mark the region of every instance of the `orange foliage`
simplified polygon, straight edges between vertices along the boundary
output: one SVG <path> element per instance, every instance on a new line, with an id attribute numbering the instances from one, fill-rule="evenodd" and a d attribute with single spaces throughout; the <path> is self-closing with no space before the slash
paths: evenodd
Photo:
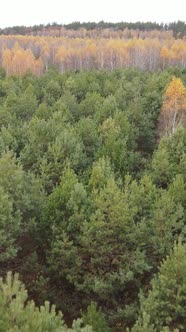
<path id="1" fill-rule="evenodd" d="M 23 75 L 25 71 L 30 70 L 35 74 L 40 75 L 47 69 L 49 65 L 55 65 L 62 72 L 69 70 L 78 70 L 95 68 L 97 69 L 104 68 L 110 70 L 123 67 L 136 67 L 141 69 L 154 71 L 159 69 L 163 69 L 167 66 L 176 65 L 186 67 L 186 39 L 174 39 L 169 32 L 162 32 L 158 31 L 145 32 L 131 31 L 127 30 L 123 31 L 110 31 L 108 28 L 102 31 L 94 30 L 89 32 L 83 29 L 76 31 L 68 31 L 61 29 L 59 35 L 63 34 L 63 37 L 40 36 L 0 36 L 0 65 L 2 65 L 8 75 L 16 74 L 17 75 Z"/>
<path id="2" fill-rule="evenodd" d="M 9 50 L 10 49 L 6 49 L 3 51 L 2 58 L 2 66 L 5 68 L 7 75 L 20 75 L 20 76 L 27 72 L 28 70 L 36 74 L 37 75 L 41 75 L 43 68 L 43 62 L 41 58 L 37 60 L 34 56 L 31 50 L 29 49 L 24 50 L 24 49 L 20 47 L 20 45 L 16 42 L 13 48 Z"/>

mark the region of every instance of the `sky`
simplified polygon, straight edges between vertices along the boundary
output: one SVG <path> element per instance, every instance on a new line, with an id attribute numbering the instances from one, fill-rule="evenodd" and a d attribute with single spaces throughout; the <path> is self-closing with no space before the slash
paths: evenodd
<path id="1" fill-rule="evenodd" d="M 51 23 L 55 22 L 64 24 L 76 21 L 85 22 L 91 21 L 98 22 L 102 20 L 112 22 L 126 21 L 130 22 L 143 21 L 143 22 L 150 21 L 162 22 L 167 23 L 179 20 L 186 21 L 186 0 L 135 0 L 55 0 L 3 0 L 1 4 L 0 15 L 0 27 L 3 28 L 8 26 L 23 25 L 30 26 L 30 25 Z"/>

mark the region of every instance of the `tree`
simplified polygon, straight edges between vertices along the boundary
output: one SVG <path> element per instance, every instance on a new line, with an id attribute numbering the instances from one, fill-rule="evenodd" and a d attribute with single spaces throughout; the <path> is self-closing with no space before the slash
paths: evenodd
<path id="1" fill-rule="evenodd" d="M 154 181 L 159 187 L 166 188 L 168 184 L 172 181 L 176 174 L 182 174 L 185 180 L 186 172 L 185 173 L 186 160 L 186 130 L 183 128 L 181 128 L 176 131 L 174 135 L 170 137 L 164 136 L 159 143 L 158 148 L 153 155 L 152 164 L 151 176 L 153 177 Z"/>
<path id="2" fill-rule="evenodd" d="M 159 121 L 159 125 L 160 129 L 162 135 L 166 134 L 170 136 L 174 133 L 177 127 L 182 126 L 183 126 L 185 121 L 186 115 L 186 89 L 183 84 L 180 78 L 173 77 L 167 88 L 163 97 L 163 103 Z"/>
<path id="3" fill-rule="evenodd" d="M 153 279 L 151 283 L 152 288 L 149 292 L 147 297 L 141 297 L 141 303 L 139 316 L 135 325 L 132 329 L 132 332 L 142 332 L 176 331 L 185 331 L 186 325 L 186 307 L 185 305 L 186 297 L 186 246 L 179 241 L 174 247 L 170 254 L 162 263 L 160 267 L 159 272 Z"/>
<path id="4" fill-rule="evenodd" d="M 87 309 L 87 312 L 82 315 L 82 318 L 84 323 L 92 326 L 95 332 L 109 332 L 110 330 L 105 319 L 105 317 L 100 308 L 97 308 L 97 306 L 95 302 L 91 302 Z"/>
<path id="5" fill-rule="evenodd" d="M 20 231 L 20 227 L 21 219 L 20 214 L 18 211 L 14 212 L 13 209 L 13 203 L 8 196 L 4 191 L 2 187 L 0 185 L 0 262 L 5 261 L 8 259 L 13 258 L 16 254 L 17 250 L 15 242 L 16 238 Z"/>
<path id="6" fill-rule="evenodd" d="M 5 283 L 1 277 L 0 282 L 0 310 L 1 314 L 0 323 L 0 328 L 1 332 L 5 332 L 10 331 L 14 332 L 18 331 L 23 332 L 78 332 L 92 332 L 92 328 L 90 326 L 82 327 L 81 329 L 82 324 L 81 320 L 74 321 L 72 329 L 68 329 L 64 323 L 61 312 L 57 314 L 55 310 L 55 306 L 50 306 L 50 302 L 45 302 L 45 304 L 38 309 L 33 301 L 27 302 L 28 298 L 27 293 L 23 284 L 19 281 L 17 273 L 13 276 L 10 271 L 8 272 Z"/>

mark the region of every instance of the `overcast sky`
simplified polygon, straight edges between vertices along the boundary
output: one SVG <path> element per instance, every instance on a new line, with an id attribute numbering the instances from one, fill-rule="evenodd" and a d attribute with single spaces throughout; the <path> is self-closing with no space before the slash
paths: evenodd
<path id="1" fill-rule="evenodd" d="M 136 0 L 58 0 L 1 0 L 0 17 L 0 28 L 4 27 L 18 25 L 31 25 L 43 23 L 44 24 L 55 22 L 60 23 L 69 23 L 75 21 L 93 21 L 97 22 L 102 20 L 111 22 L 128 21 L 132 22 L 139 21 L 149 21 L 166 22 L 166 23 L 179 20 L 186 21 L 186 0 Z"/>

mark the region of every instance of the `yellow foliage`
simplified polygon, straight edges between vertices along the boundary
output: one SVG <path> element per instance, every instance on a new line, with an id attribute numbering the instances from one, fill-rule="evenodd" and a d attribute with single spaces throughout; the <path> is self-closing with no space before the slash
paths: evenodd
<path id="1" fill-rule="evenodd" d="M 180 78 L 173 77 L 173 78 L 169 85 L 168 86 L 164 95 L 163 102 L 163 111 L 168 112 L 179 112 L 186 111 L 186 89 L 183 84 Z"/>
<path id="2" fill-rule="evenodd" d="M 159 125 L 160 123 L 160 129 L 163 134 L 165 133 L 169 135 L 172 135 L 175 131 L 178 126 L 184 126 L 185 122 L 186 114 L 186 89 L 183 84 L 183 83 L 180 78 L 173 77 L 167 88 L 163 97 L 163 102 L 162 109 L 161 111 Z"/>
<path id="3" fill-rule="evenodd" d="M 171 37 L 170 32 L 157 32 L 159 31 L 148 32 L 130 31 L 126 29 L 125 31 L 113 31 L 106 29 L 101 32 L 97 30 L 93 31 L 80 30 L 78 31 L 66 31 L 63 29 L 58 32 L 60 37 L 53 37 L 53 29 L 50 36 L 0 36 L 0 64 L 6 71 L 8 75 L 16 74 L 21 76 L 26 70 L 30 70 L 35 73 L 41 73 L 45 70 L 47 70 L 49 65 L 57 65 L 61 72 L 68 70 L 76 70 L 96 68 L 98 69 L 103 68 L 110 70 L 122 67 L 137 67 L 143 70 L 147 70 L 154 71 L 161 68 L 163 69 L 168 66 L 177 65 L 183 68 L 186 66 L 186 39 L 175 39 Z M 26 59 L 26 50 L 30 50 L 31 54 L 27 53 L 29 57 L 28 62 Z M 41 58 L 39 62 L 37 60 Z"/>

